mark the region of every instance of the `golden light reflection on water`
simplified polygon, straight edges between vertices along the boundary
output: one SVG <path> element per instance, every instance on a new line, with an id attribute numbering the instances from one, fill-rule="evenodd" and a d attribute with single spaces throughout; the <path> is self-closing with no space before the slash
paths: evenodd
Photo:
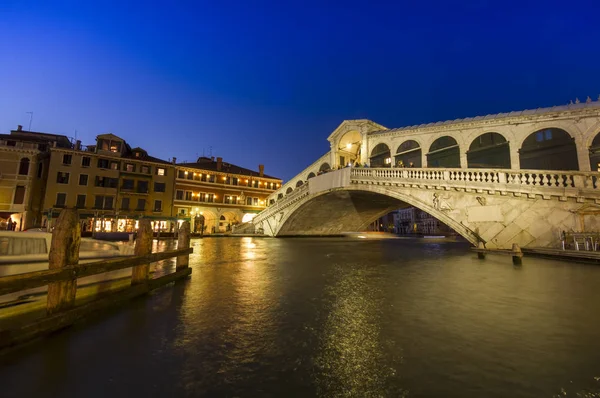
<path id="1" fill-rule="evenodd" d="M 367 268 L 354 268 L 337 265 L 336 274 L 340 276 L 336 283 L 328 288 L 327 293 L 331 302 L 331 310 L 326 320 L 322 338 L 320 352 L 315 361 L 319 372 L 315 375 L 319 396 L 354 396 L 358 397 L 375 396 L 390 396 L 401 397 L 406 396 L 407 392 L 397 388 L 391 392 L 389 381 L 397 375 L 394 367 L 390 367 L 384 351 L 386 343 L 380 334 L 380 319 L 382 300 L 368 280 L 370 272 Z"/>

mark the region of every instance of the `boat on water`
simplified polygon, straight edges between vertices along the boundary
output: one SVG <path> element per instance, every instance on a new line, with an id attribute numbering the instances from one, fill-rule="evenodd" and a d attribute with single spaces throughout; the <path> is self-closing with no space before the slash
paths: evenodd
<path id="1" fill-rule="evenodd" d="M 0 231 L 0 264 L 13 264 L 43 262 L 47 262 L 51 243 L 52 234 L 48 232 L 26 232 Z M 100 240 L 89 238 L 81 238 L 79 260 L 100 259 L 127 256 L 132 256 L 134 253 L 134 247 L 133 242 L 115 242 Z"/>

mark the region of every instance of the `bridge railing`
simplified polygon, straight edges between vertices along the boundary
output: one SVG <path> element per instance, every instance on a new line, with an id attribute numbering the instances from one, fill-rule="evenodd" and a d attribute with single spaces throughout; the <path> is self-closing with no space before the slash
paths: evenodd
<path id="1" fill-rule="evenodd" d="M 424 181 L 470 182 L 490 184 L 502 184 L 537 187 L 568 188 L 574 188 L 594 190 L 600 190 L 598 179 L 600 173 L 594 172 L 568 171 L 521 170 L 485 169 L 450 169 L 428 168 L 354 168 L 351 173 L 352 177 L 362 177 Z"/>

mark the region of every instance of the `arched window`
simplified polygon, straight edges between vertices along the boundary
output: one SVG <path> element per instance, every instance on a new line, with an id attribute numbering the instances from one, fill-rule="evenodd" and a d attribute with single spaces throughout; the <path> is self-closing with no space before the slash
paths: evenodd
<path id="1" fill-rule="evenodd" d="M 292 192 L 293 190 L 293 188 L 292 187 L 288 187 L 286 191 L 286 194 L 288 194 Z"/>
<path id="2" fill-rule="evenodd" d="M 413 140 L 408 140 L 401 144 L 397 149 L 395 157 L 395 167 L 411 167 L 412 162 L 412 167 L 422 167 L 422 151 L 419 144 Z"/>
<path id="3" fill-rule="evenodd" d="M 304 182 L 301 180 L 300 180 L 296 183 L 296 187 L 298 187 L 302 186 Z"/>
<path id="4" fill-rule="evenodd" d="M 457 141 L 453 138 L 449 136 L 444 136 L 435 140 L 430 147 L 427 157 L 428 167 L 437 168 L 460 168 L 460 150 Z"/>
<path id="5" fill-rule="evenodd" d="M 22 158 L 20 162 L 19 169 L 19 175 L 28 175 L 29 171 L 29 166 L 30 162 L 29 158 Z"/>
<path id="6" fill-rule="evenodd" d="M 307 180 L 311 178 L 315 177 L 315 173 L 312 172 L 307 176 Z"/>
<path id="7" fill-rule="evenodd" d="M 321 172 L 325 172 L 330 170 L 331 168 L 329 164 L 328 163 L 324 163 L 320 166 L 319 171 Z"/>
<path id="8" fill-rule="evenodd" d="M 591 169 L 592 171 L 596 171 L 600 170 L 600 133 L 598 133 L 595 137 L 589 149 L 590 153 L 590 161 Z"/>
<path id="9" fill-rule="evenodd" d="M 497 133 L 492 132 L 480 135 L 472 142 L 467 153 L 467 162 L 469 168 L 490 168 L 509 169 L 511 168 L 509 144 L 503 136 Z"/>
<path id="10" fill-rule="evenodd" d="M 535 132 L 531 134 L 525 139 L 519 152 L 520 164 L 521 169 L 544 170 L 579 170 L 577 151 L 574 139 L 564 130 L 557 128 L 547 128 Z"/>
<path id="11" fill-rule="evenodd" d="M 379 167 L 391 167 L 391 159 L 390 150 L 388 146 L 384 143 L 380 143 L 374 147 L 369 158 L 369 166 L 374 168 Z"/>

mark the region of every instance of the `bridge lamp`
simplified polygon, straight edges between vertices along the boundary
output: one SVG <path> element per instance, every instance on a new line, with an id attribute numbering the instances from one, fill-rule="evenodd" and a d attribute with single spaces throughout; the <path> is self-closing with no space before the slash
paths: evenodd
<path id="1" fill-rule="evenodd" d="M 346 149 L 351 149 L 352 145 L 352 143 L 347 143 L 346 145 Z"/>
<path id="2" fill-rule="evenodd" d="M 221 178 L 225 181 L 226 179 L 226 177 Z"/>
<path id="3" fill-rule="evenodd" d="M 188 173 L 188 171 L 185 171 L 184 174 L 187 175 Z"/>

